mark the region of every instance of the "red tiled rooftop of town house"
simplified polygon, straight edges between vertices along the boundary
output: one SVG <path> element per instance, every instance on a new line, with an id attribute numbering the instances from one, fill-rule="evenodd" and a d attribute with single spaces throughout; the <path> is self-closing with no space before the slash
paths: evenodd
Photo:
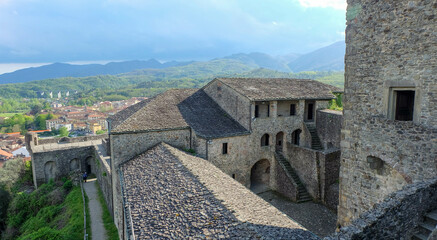
<path id="1" fill-rule="evenodd" d="M 4 156 L 8 158 L 14 157 L 12 156 L 14 155 L 1 149 L 0 150 L 0 155 L 2 156 Z"/>

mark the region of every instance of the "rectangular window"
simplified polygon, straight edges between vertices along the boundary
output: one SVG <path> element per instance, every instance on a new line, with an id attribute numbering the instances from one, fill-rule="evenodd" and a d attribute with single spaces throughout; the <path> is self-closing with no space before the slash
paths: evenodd
<path id="1" fill-rule="evenodd" d="M 295 104 L 291 104 L 290 107 L 290 116 L 296 115 L 296 105 Z"/>
<path id="2" fill-rule="evenodd" d="M 222 146 L 222 154 L 227 154 L 228 152 L 228 143 L 223 143 Z"/>
<path id="3" fill-rule="evenodd" d="M 406 121 L 413 121 L 414 103 L 415 92 L 413 91 L 395 91 L 396 95 L 396 97 L 395 120 Z"/>
<path id="4" fill-rule="evenodd" d="M 414 88 L 392 88 L 390 92 L 390 102 L 389 106 L 390 106 L 388 114 L 390 119 L 394 120 L 403 121 L 413 121 L 414 113 L 414 105 L 415 93 Z"/>
<path id="5" fill-rule="evenodd" d="M 268 104 L 267 107 L 267 117 L 271 116 L 270 115 L 270 104 Z"/>
<path id="6" fill-rule="evenodd" d="M 255 118 L 258 118 L 259 116 L 259 105 L 255 105 Z"/>

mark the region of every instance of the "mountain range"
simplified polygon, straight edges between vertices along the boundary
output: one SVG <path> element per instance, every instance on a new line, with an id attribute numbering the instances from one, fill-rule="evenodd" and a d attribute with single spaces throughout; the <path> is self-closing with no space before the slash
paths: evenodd
<path id="1" fill-rule="evenodd" d="M 112 62 L 105 64 L 94 64 L 76 65 L 64 63 L 55 63 L 39 67 L 27 68 L 0 75 L 0 84 L 28 82 L 38 80 L 66 77 L 83 77 L 101 75 L 114 75 L 131 72 L 142 72 L 144 75 L 144 69 L 150 69 L 147 71 L 153 71 L 153 69 L 165 69 L 186 66 L 191 64 L 202 63 L 192 61 L 182 62 L 174 61 L 162 63 L 154 59 L 144 61 L 139 60 L 119 62 Z M 320 71 L 344 71 L 344 65 L 345 43 L 342 41 L 303 55 L 292 53 L 285 55 L 277 56 L 273 56 L 263 53 L 256 52 L 247 54 L 243 53 L 235 54 L 221 58 L 210 60 L 213 62 L 217 60 L 225 61 L 230 61 L 229 64 L 233 64 L 236 61 L 252 69 L 259 68 L 265 68 L 278 71 L 285 72 Z"/>

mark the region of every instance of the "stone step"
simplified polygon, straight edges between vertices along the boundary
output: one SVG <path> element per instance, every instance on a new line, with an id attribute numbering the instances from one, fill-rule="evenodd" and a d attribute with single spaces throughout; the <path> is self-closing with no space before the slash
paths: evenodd
<path id="1" fill-rule="evenodd" d="M 419 226 L 424 229 L 430 232 L 431 232 L 437 227 L 429 222 L 422 222 L 424 223 L 420 223 Z"/>
<path id="2" fill-rule="evenodd" d="M 434 212 L 431 212 L 427 214 L 426 213 L 426 217 L 432 220 L 437 221 L 437 211 L 432 211 Z"/>
<path id="3" fill-rule="evenodd" d="M 424 235 L 426 234 L 421 233 L 417 233 L 413 235 L 412 239 L 425 240 L 427 240 L 428 236 Z"/>
<path id="4" fill-rule="evenodd" d="M 301 203 L 311 201 L 313 200 L 310 198 L 304 198 L 306 199 L 301 199 L 297 200 L 297 203 Z"/>

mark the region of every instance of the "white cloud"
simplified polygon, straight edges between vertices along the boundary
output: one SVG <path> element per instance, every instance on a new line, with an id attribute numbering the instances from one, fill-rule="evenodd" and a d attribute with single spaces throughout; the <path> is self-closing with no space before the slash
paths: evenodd
<path id="1" fill-rule="evenodd" d="M 342 10 L 346 10 L 347 4 L 346 0 L 298 0 L 301 5 L 305 7 L 320 7 L 325 8 L 330 7 L 336 9 Z"/>
<path id="2" fill-rule="evenodd" d="M 6 5 L 11 1 L 9 0 L 0 0 L 0 6 L 2 5 Z"/>

